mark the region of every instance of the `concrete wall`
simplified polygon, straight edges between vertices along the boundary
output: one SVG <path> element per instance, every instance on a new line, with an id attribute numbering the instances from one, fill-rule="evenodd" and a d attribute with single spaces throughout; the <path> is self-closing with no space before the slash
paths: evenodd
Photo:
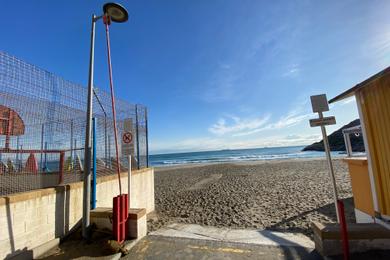
<path id="1" fill-rule="evenodd" d="M 155 207 L 154 196 L 154 174 L 153 169 L 149 168 L 133 171 L 132 172 L 131 187 L 130 198 L 131 208 L 146 208 L 147 214 L 153 211 Z M 119 194 L 119 190 L 118 179 L 116 175 L 111 175 L 98 178 L 97 183 L 98 188 L 97 199 L 97 207 L 112 207 L 113 194 Z M 120 179 L 122 179 L 122 188 L 124 193 L 127 193 L 128 187 L 127 173 L 124 173 L 124 176 Z"/>
<path id="2" fill-rule="evenodd" d="M 0 259 L 16 255 L 23 252 L 28 252 L 33 248 L 57 238 L 62 237 L 81 223 L 82 213 L 82 202 L 83 186 L 82 182 L 72 184 L 15 194 L 4 197 L 0 197 Z M 131 195 L 132 207 L 142 208 L 146 208 L 147 213 L 154 211 L 154 172 L 152 168 L 148 168 L 132 172 L 132 179 Z M 112 198 L 119 194 L 118 180 L 116 175 L 99 177 L 97 183 L 97 207 L 112 207 Z M 127 194 L 127 173 L 123 173 L 121 178 L 123 192 Z"/>
<path id="3" fill-rule="evenodd" d="M 348 223 L 348 240 L 350 253 L 366 252 L 372 250 L 390 250 L 390 230 L 376 223 Z M 328 256 L 341 255 L 342 253 L 342 244 L 339 224 L 335 223 L 330 223 L 324 224 L 317 222 L 312 222 L 312 227 L 315 245 L 316 250 L 324 257 Z"/>

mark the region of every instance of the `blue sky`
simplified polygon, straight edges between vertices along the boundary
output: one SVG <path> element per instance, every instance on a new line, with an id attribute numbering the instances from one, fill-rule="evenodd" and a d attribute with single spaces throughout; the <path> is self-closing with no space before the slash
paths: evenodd
<path id="1" fill-rule="evenodd" d="M 111 28 L 112 53 L 116 94 L 126 100 L 147 105 L 149 109 L 150 147 L 152 153 L 310 144 L 320 138 L 320 130 L 309 128 L 308 120 L 312 117 L 309 95 L 325 93 L 331 98 L 386 67 L 390 64 L 390 1 L 264 1 L 246 0 L 145 1 L 121 1 L 129 9 L 130 21 L 124 24 L 114 24 Z M 87 84 L 90 26 L 91 13 L 100 13 L 103 1 L 42 1 L 3 1 L 2 28 L 3 35 L 1 45 L 4 51 L 77 83 Z M 97 27 L 95 84 L 108 91 L 108 85 L 103 25 L 99 23 Z M 358 117 L 355 100 L 345 100 L 333 106 L 328 114 L 336 115 L 337 125 L 328 128 L 330 132 Z"/>

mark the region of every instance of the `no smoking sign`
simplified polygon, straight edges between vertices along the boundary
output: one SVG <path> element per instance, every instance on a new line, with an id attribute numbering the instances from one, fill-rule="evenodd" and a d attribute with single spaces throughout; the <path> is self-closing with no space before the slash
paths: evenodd
<path id="1" fill-rule="evenodd" d="M 122 139 L 123 143 L 128 144 L 130 144 L 132 142 L 133 138 L 132 134 L 129 132 L 125 132 L 124 134 L 123 132 Z"/>

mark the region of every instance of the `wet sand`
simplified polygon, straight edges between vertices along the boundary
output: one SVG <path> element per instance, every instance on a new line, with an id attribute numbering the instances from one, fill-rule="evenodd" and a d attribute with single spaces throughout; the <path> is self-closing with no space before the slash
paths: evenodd
<path id="1" fill-rule="evenodd" d="M 315 159 L 291 159 L 293 160 L 258 162 L 244 162 L 232 164 L 190 165 L 183 166 L 163 167 L 155 169 L 155 194 L 156 210 L 147 223 L 150 232 L 171 223 L 187 223 L 221 227 L 266 229 L 282 231 L 299 232 L 311 236 L 310 222 L 314 220 L 322 222 L 336 222 L 336 217 L 333 199 L 333 193 L 325 160 Z M 354 222 L 352 195 L 347 167 L 348 166 L 338 158 L 334 163 L 339 194 L 345 202 L 347 221 Z"/>

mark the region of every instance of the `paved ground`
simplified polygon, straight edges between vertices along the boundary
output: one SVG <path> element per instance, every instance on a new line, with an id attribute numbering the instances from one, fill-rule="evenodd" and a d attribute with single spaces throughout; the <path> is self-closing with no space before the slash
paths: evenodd
<path id="1" fill-rule="evenodd" d="M 322 259 L 314 250 L 314 244 L 309 238 L 301 234 L 276 232 L 265 230 L 249 230 L 208 227 L 190 224 L 174 224 L 154 232 L 139 242 L 135 247 L 131 249 L 130 254 L 124 259 Z"/>
<path id="2" fill-rule="evenodd" d="M 314 249 L 314 243 L 306 236 L 298 233 L 276 232 L 267 230 L 219 228 L 185 224 L 172 224 L 172 225 L 154 232 L 149 235 L 137 243 L 123 259 L 191 259 L 296 259 L 323 259 Z M 376 259 L 381 260 L 390 259 L 390 251 L 372 251 L 368 252 L 352 254 L 350 258 L 355 260 Z M 342 255 L 326 259 L 332 260 L 342 260 Z"/>
<path id="3" fill-rule="evenodd" d="M 302 247 L 310 249 L 314 249 L 314 244 L 312 240 L 303 234 L 287 232 L 279 232 L 267 230 L 251 229 L 239 229 L 221 228 L 197 225 L 195 224 L 172 224 L 166 227 L 151 233 L 151 235 L 160 236 L 181 238 L 200 239 L 218 241 L 236 243 L 252 244 L 256 245 L 271 246 L 281 246 Z"/>
<path id="4" fill-rule="evenodd" d="M 306 236 L 298 233 L 278 232 L 266 230 L 244 229 L 234 229 L 210 227 L 188 224 L 174 224 L 154 232 L 139 241 L 128 242 L 125 248 L 130 249 L 129 254 L 121 259 L 163 259 L 242 259 L 323 259 L 315 250 L 313 242 Z M 110 245 L 108 241 L 111 237 L 111 233 L 99 232 L 95 231 L 93 235 L 93 244 L 82 240 L 80 232 L 75 232 L 58 246 L 38 259 L 109 259 L 120 259 L 120 254 L 112 255 L 117 250 Z M 351 259 L 361 260 L 366 259 L 390 259 L 390 251 L 373 251 L 352 255 Z M 344 259 L 340 256 L 328 259 L 337 260 Z"/>
<path id="5" fill-rule="evenodd" d="M 249 244 L 224 242 L 213 240 L 178 238 L 171 237 L 150 235 L 140 241 L 136 246 L 132 248 L 129 254 L 122 259 L 154 259 L 158 260 L 165 259 L 233 259 L 281 259 L 322 259 L 316 252 L 300 247 L 290 247 L 264 246 Z"/>

